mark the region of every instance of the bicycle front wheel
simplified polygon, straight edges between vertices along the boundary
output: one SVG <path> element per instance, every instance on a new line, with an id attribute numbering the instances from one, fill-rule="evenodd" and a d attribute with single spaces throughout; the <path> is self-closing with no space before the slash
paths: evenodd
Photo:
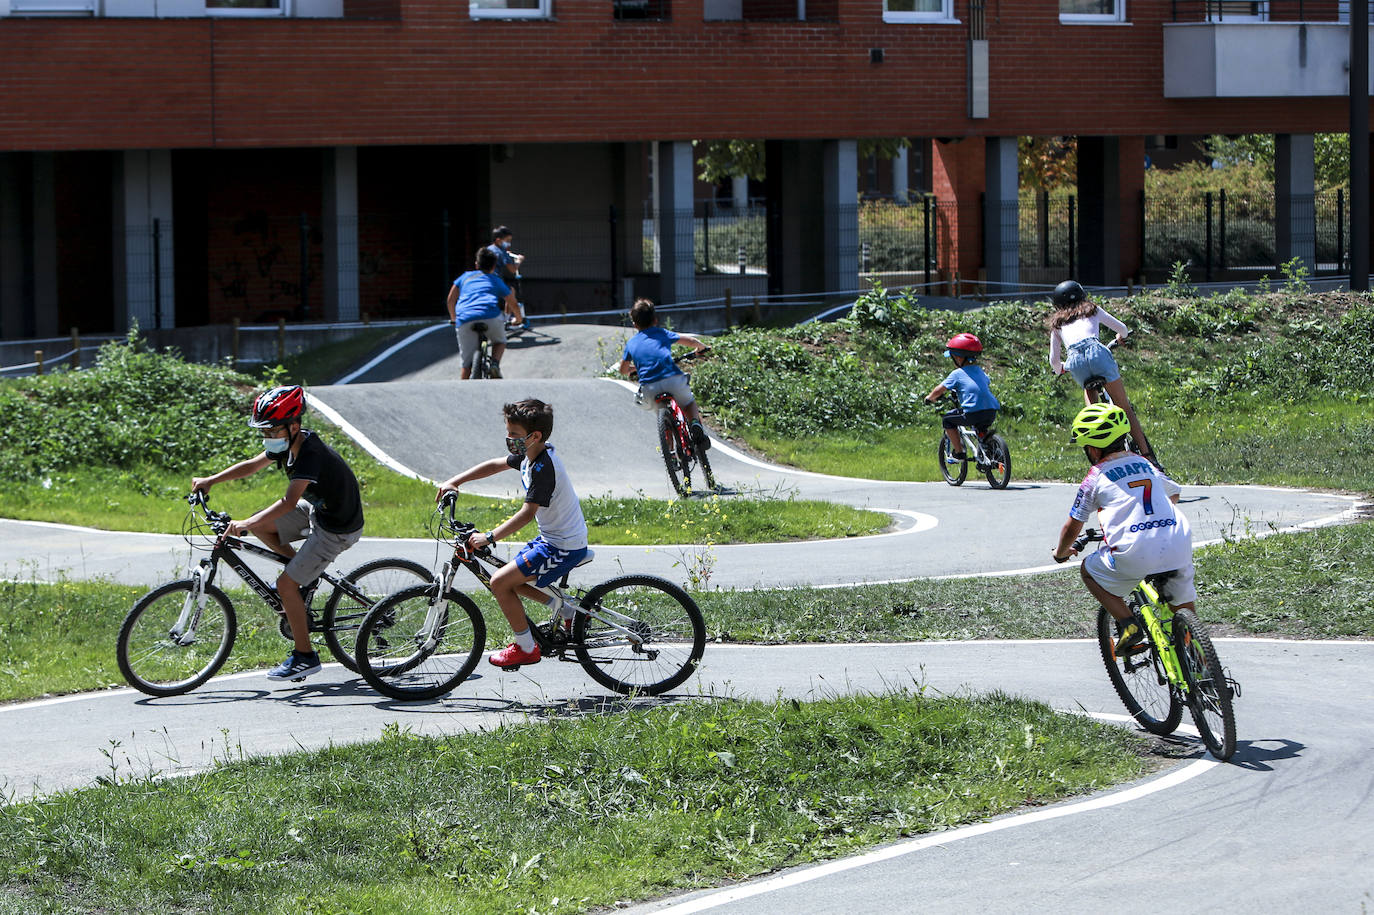
<path id="1" fill-rule="evenodd" d="M 1122 702 L 1139 725 L 1147 731 L 1161 736 L 1170 734 L 1177 728 L 1182 716 L 1182 704 L 1178 692 L 1171 685 L 1151 641 L 1147 639 L 1122 657 L 1118 657 L 1115 650 L 1116 636 L 1113 618 L 1104 608 L 1099 608 L 1097 622 L 1099 647 L 1111 681 Z"/>
<path id="2" fill-rule="evenodd" d="M 486 642 L 485 624 L 479 609 L 467 596 L 453 590 L 432 601 L 433 585 L 415 585 L 393 593 L 377 604 L 364 619 L 358 635 L 356 654 L 361 675 L 375 690 L 391 698 L 405 701 L 436 698 L 452 690 L 473 672 Z"/>
<path id="3" fill-rule="evenodd" d="M 994 433 L 988 435 L 983 442 L 983 447 L 989 463 L 984 473 L 992 489 L 1005 489 L 1011 480 L 1011 459 L 1008 447 L 1005 441 L 999 434 Z"/>
<path id="4" fill-rule="evenodd" d="M 942 435 L 937 451 L 937 459 L 943 479 L 951 486 L 960 486 L 966 478 L 968 470 L 968 461 L 961 461 L 952 458 L 952 449 L 948 437 Z"/>
<path id="5" fill-rule="evenodd" d="M 164 584 L 140 598 L 123 622 L 117 640 L 116 654 L 119 667 L 126 681 L 138 690 L 153 696 L 169 696 L 183 694 L 205 683 L 218 671 L 228 657 L 236 636 L 236 618 L 231 602 L 218 587 L 207 585 L 202 592 L 203 602 L 196 600 L 194 579 L 183 579 Z"/>
<path id="6" fill-rule="evenodd" d="M 1219 760 L 1226 761 L 1234 754 L 1236 741 L 1231 684 L 1220 662 L 1206 627 L 1192 610 L 1182 609 L 1175 612 L 1173 625 L 1175 645 L 1188 687 L 1188 706 L 1203 741 L 1211 753 Z"/>
<path id="7" fill-rule="evenodd" d="M 694 447 L 695 454 L 702 473 L 704 484 L 707 488 L 708 492 L 714 492 L 717 486 L 713 471 L 710 465 L 709 459 L 706 451 L 698 445 Z"/>
<path id="8" fill-rule="evenodd" d="M 690 489 L 689 470 L 679 455 L 676 427 L 672 414 L 669 409 L 659 409 L 657 416 L 657 430 L 659 444 L 668 477 L 675 493 L 684 497 Z"/>
<path id="9" fill-rule="evenodd" d="M 399 558 L 384 558 L 364 563 L 347 574 L 340 586 L 335 587 L 323 611 L 323 634 L 325 643 L 335 658 L 350 671 L 357 673 L 359 669 L 354 653 L 357 633 L 366 614 L 383 598 L 405 587 L 430 582 L 433 576 L 429 569 L 419 563 Z"/>
<path id="10" fill-rule="evenodd" d="M 645 575 L 620 576 L 595 586 L 584 596 L 574 622 L 573 645 L 579 662 L 594 681 L 616 692 L 656 695 L 679 685 L 691 676 L 703 655 L 706 635 L 705 624 L 700 610 L 685 590 L 662 578 Z"/>

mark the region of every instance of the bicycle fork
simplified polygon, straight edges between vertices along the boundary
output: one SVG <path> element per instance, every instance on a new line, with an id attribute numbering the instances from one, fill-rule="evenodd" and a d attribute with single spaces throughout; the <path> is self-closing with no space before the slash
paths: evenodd
<path id="1" fill-rule="evenodd" d="M 181 613 L 169 633 L 169 637 L 178 645 L 183 647 L 191 645 L 195 640 L 196 631 L 205 607 L 207 598 L 206 588 L 213 573 L 213 563 L 207 559 L 202 559 L 192 574 L 193 586 L 184 601 Z"/>

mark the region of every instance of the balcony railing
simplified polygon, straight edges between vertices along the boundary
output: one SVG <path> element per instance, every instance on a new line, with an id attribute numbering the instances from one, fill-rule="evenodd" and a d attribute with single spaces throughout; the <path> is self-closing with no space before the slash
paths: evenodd
<path id="1" fill-rule="evenodd" d="M 1264 22 L 1349 22 L 1349 0 L 1171 0 L 1172 22 L 1228 22 L 1241 23 Z M 1369 19 L 1374 23 L 1374 8 Z"/>

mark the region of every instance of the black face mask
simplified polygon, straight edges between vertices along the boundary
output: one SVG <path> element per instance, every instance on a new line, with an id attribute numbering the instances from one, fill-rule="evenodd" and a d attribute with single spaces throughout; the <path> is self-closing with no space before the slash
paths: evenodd
<path id="1" fill-rule="evenodd" d="M 527 447 L 526 442 L 529 436 L 522 437 L 506 437 L 505 441 L 509 452 L 514 455 L 523 456 L 527 453 Z"/>

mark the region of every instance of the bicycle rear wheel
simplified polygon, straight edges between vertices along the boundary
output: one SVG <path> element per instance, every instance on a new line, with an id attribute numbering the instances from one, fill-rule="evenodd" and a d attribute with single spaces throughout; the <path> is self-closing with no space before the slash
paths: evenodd
<path id="1" fill-rule="evenodd" d="M 182 579 L 161 585 L 140 598 L 124 620 L 117 638 L 116 655 L 121 672 L 128 683 L 144 693 L 155 696 L 179 695 L 201 686 L 216 673 L 228 657 L 236 636 L 236 618 L 231 602 L 218 587 L 211 585 L 204 587 L 204 607 L 196 608 L 194 579 Z"/>
<path id="2" fill-rule="evenodd" d="M 679 685 L 692 675 L 704 651 L 706 632 L 702 614 L 692 598 L 677 585 L 656 576 L 628 574 L 598 584 L 585 595 L 574 621 L 573 646 L 579 662 L 594 681 L 616 692 L 656 695 Z"/>
<path id="3" fill-rule="evenodd" d="M 478 607 L 465 595 L 451 589 L 431 607 L 432 585 L 417 585 L 403 589 L 386 597 L 366 615 L 358 634 L 357 657 L 360 672 L 373 689 L 395 700 L 418 700 L 438 697 L 452 690 L 473 672 L 486 642 L 485 623 Z"/>
<path id="4" fill-rule="evenodd" d="M 433 576 L 429 569 L 419 563 L 399 558 L 384 558 L 364 563 L 347 574 L 342 581 L 348 586 L 335 587 L 323 611 L 323 634 L 325 643 L 334 657 L 350 671 L 357 673 L 359 669 L 354 653 L 357 633 L 366 614 L 383 598 L 405 587 L 430 582 Z M 351 593 L 349 587 L 361 593 Z"/>
<path id="5" fill-rule="evenodd" d="M 1142 728 L 1157 735 L 1169 735 L 1176 729 L 1182 717 L 1182 702 L 1177 691 L 1170 684 L 1152 643 L 1148 638 L 1125 656 L 1118 658 L 1115 651 L 1116 635 L 1112 616 L 1103 608 L 1099 608 L 1097 622 L 1099 648 L 1113 686 L 1128 711 Z"/>
<path id="6" fill-rule="evenodd" d="M 1190 711 L 1202 739 L 1211 753 L 1219 760 L 1226 761 L 1234 754 L 1236 741 L 1232 686 L 1220 662 L 1206 627 L 1192 610 L 1182 609 L 1174 612 L 1174 643 L 1189 689 L 1187 700 Z"/>
<path id="7" fill-rule="evenodd" d="M 487 340 L 483 339 L 479 342 L 477 351 L 474 357 L 470 378 L 475 379 L 485 379 L 490 377 L 490 358 Z"/>
<path id="8" fill-rule="evenodd" d="M 990 463 L 984 473 L 991 487 L 995 489 L 1005 489 L 1011 480 L 1011 459 L 1008 447 L 1005 441 L 999 434 L 992 433 L 987 435 L 982 444 L 986 456 Z"/>
<path id="9" fill-rule="evenodd" d="M 955 460 L 950 464 L 952 449 L 947 436 L 942 435 L 937 450 L 937 459 L 942 476 L 949 485 L 959 487 L 966 478 L 968 471 L 968 462 Z"/>
<path id="10" fill-rule="evenodd" d="M 665 408 L 657 412 L 657 431 L 659 444 L 670 483 L 678 495 L 685 496 L 690 489 L 690 480 L 689 469 L 680 457 L 675 423 L 671 411 Z"/>

